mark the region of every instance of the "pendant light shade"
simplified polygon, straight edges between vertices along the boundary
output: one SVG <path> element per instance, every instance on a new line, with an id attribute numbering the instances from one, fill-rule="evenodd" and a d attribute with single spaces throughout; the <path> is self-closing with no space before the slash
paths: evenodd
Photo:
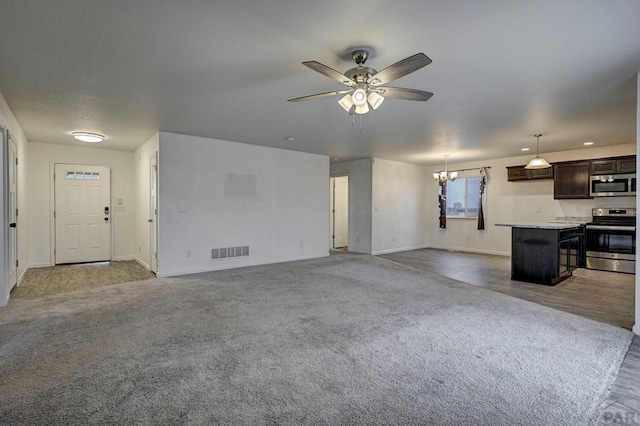
<path id="1" fill-rule="evenodd" d="M 547 160 L 539 156 L 539 138 L 542 134 L 533 135 L 537 138 L 536 153 L 536 157 L 530 161 L 525 167 L 525 169 L 543 169 L 552 167 Z"/>

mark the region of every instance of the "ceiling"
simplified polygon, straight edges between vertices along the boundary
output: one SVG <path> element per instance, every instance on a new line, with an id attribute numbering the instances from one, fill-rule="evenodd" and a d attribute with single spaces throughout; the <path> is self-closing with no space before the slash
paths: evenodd
<path id="1" fill-rule="evenodd" d="M 444 153 L 454 162 L 521 155 L 521 147 L 535 148 L 534 134 L 541 133 L 540 152 L 582 148 L 585 141 L 595 141 L 595 146 L 636 142 L 636 75 L 640 68 L 640 2 L 636 0 L 481 1 L 372 0 L 367 2 L 276 0 L 190 1 L 149 0 L 0 0 L 0 89 L 30 141 L 78 145 L 69 134 L 76 130 L 94 131 L 108 136 L 101 148 L 133 150 L 159 130 L 330 155 L 340 160 L 374 157 L 425 164 L 442 163 Z M 301 65 L 301 61 L 316 60 L 342 72 L 352 67 L 351 49 L 369 45 L 374 52 L 366 64 L 378 70 L 415 53 L 424 52 L 434 63 L 388 85 L 431 91 L 435 94 L 427 103 L 387 99 L 379 109 L 362 116 L 362 130 L 337 103 L 338 97 L 289 104 L 286 99 L 342 88 L 340 84 Z"/>

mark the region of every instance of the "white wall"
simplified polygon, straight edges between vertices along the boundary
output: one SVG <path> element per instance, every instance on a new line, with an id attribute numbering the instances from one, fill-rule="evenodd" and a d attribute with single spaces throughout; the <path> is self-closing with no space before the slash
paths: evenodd
<path id="1" fill-rule="evenodd" d="M 348 240 L 348 251 L 357 253 L 372 254 L 372 159 L 368 159 L 356 160 L 331 164 L 331 176 L 349 175 L 348 188 L 349 231 Z"/>
<path id="2" fill-rule="evenodd" d="M 543 222 L 553 220 L 557 217 L 571 216 L 590 217 L 592 207 L 634 207 L 637 200 L 633 197 L 611 197 L 581 200 L 553 200 L 553 179 L 530 181 L 508 182 L 506 167 L 526 164 L 532 155 L 455 164 L 449 164 L 450 170 L 487 166 L 491 167 L 488 171 L 489 179 L 486 189 L 487 203 L 485 211 L 485 231 L 478 231 L 476 219 L 447 219 L 447 229 L 439 229 L 438 220 L 439 212 L 437 204 L 438 185 L 429 177 L 429 199 L 433 200 L 427 212 L 429 227 L 429 247 L 496 254 L 511 255 L 511 228 L 496 227 L 494 223 L 509 222 Z M 632 143 L 612 146 L 548 153 L 541 153 L 543 157 L 552 162 L 631 155 L 636 153 L 636 144 Z M 437 167 L 430 167 L 428 175 L 441 169 Z"/>
<path id="3" fill-rule="evenodd" d="M 19 216 L 17 221 L 18 227 L 18 258 L 19 264 L 18 271 L 18 282 L 20 283 L 28 265 L 28 253 L 29 249 L 28 244 L 29 240 L 28 235 L 29 230 L 28 225 L 27 192 L 27 139 L 20 125 L 13 114 L 1 93 L 0 94 L 0 124 L 9 130 L 12 140 L 17 144 L 17 154 L 19 161 L 17 171 L 18 175 L 17 190 Z M 4 278 L 1 278 L 0 287 L 0 306 L 6 305 L 9 295 L 9 284 L 4 282 Z M 5 253 L 5 244 L 0 245 L 0 259 L 4 259 L 0 264 L 0 277 L 5 277 L 6 269 L 7 265 L 4 265 Z M 6 223 L 6 207 L 4 197 L 0 197 L 0 223 Z M 0 165 L 1 176 L 5 176 L 4 165 L 5 160 L 4 153 L 0 153 Z M 0 240 L 6 243 L 7 237 L 5 233 L 6 228 L 2 227 L 0 234 Z"/>
<path id="4" fill-rule="evenodd" d="M 166 276 L 326 256 L 329 252 L 329 217 L 326 212 L 329 201 L 329 158 L 325 156 L 177 134 L 161 132 L 159 142 L 159 221 L 160 227 L 158 276 Z M 242 195 L 225 193 L 227 175 L 255 176 L 255 193 Z M 210 260 L 210 248 L 250 246 L 250 256 L 219 260 Z M 184 206 L 184 211 L 178 211 L 178 206 Z"/>
<path id="5" fill-rule="evenodd" d="M 149 269 L 151 268 L 150 237 L 150 233 L 151 229 L 148 221 L 150 213 L 149 199 L 150 195 L 150 159 L 157 154 L 159 146 L 159 133 L 156 133 L 133 153 L 134 162 L 135 192 L 135 229 L 136 233 L 135 248 L 135 258 L 142 264 Z"/>
<path id="6" fill-rule="evenodd" d="M 133 153 L 106 149 L 28 142 L 28 179 L 29 241 L 29 265 L 35 267 L 54 265 L 53 249 L 54 245 L 54 225 L 52 213 L 54 200 L 53 171 L 54 163 L 84 164 L 110 167 L 112 182 L 112 251 L 114 260 L 133 259 L 135 242 L 134 224 L 135 212 L 134 196 Z M 123 198 L 123 205 L 119 208 L 114 201 L 118 198 Z"/>
<path id="7" fill-rule="evenodd" d="M 435 203 L 429 199 L 426 183 L 430 183 L 426 168 L 422 166 L 375 158 L 373 162 L 372 185 L 372 254 L 380 254 L 422 248 L 427 246 L 426 234 L 427 224 L 427 216 L 424 210 Z"/>

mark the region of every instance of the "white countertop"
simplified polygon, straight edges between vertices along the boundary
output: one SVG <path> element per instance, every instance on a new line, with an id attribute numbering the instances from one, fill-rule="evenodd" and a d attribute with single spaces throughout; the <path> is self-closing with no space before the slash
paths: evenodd
<path id="1" fill-rule="evenodd" d="M 521 223 L 496 223 L 495 226 L 512 227 L 522 228 L 543 229 L 569 229 L 578 227 L 581 223 L 573 222 L 575 223 L 567 222 L 525 222 Z"/>

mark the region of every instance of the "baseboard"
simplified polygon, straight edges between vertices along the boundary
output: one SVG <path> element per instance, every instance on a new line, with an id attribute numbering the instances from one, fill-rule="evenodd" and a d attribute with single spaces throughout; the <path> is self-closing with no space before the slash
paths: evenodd
<path id="1" fill-rule="evenodd" d="M 137 257 L 134 257 L 133 260 L 135 261 L 146 269 L 150 271 L 152 271 L 151 270 L 150 266 L 143 261 Z"/>
<path id="2" fill-rule="evenodd" d="M 369 251 L 360 250 L 347 248 L 347 252 L 351 253 L 368 255 L 372 255 L 373 254 Z"/>
<path id="3" fill-rule="evenodd" d="M 51 267 L 55 266 L 55 264 L 47 262 L 44 262 L 40 263 L 30 264 L 26 269 L 35 268 Z"/>
<path id="4" fill-rule="evenodd" d="M 640 324 L 636 323 L 633 327 L 632 329 L 633 333 L 640 336 Z"/>
<path id="5" fill-rule="evenodd" d="M 112 258 L 112 261 L 130 261 L 135 260 L 134 256 L 116 256 Z"/>
<path id="6" fill-rule="evenodd" d="M 476 249 L 465 247 L 458 247 L 436 246 L 430 245 L 423 248 L 427 248 L 443 250 L 455 252 L 464 252 L 482 254 L 494 255 L 510 257 L 512 253 L 508 252 L 496 251 L 488 250 Z"/>
<path id="7" fill-rule="evenodd" d="M 17 286 L 20 286 L 23 280 L 26 273 L 29 269 L 31 267 L 27 266 L 21 275 L 18 277 Z"/>
<path id="8" fill-rule="evenodd" d="M 260 260 L 252 262 L 245 262 L 233 264 L 228 263 L 219 265 L 213 265 L 210 267 L 186 270 L 182 271 L 157 272 L 156 276 L 161 278 L 166 277 L 170 277 L 216 271 L 221 270 L 233 269 L 246 267 L 257 266 L 280 263 L 290 262 L 320 258 L 329 256 L 328 250 L 327 253 L 310 255 L 293 258 L 264 260 Z"/>
<path id="9" fill-rule="evenodd" d="M 379 250 L 372 253 L 374 255 L 380 255 L 394 253 L 408 251 L 421 249 L 428 248 L 428 246 L 426 245 L 419 245 L 421 246 L 406 247 L 398 248 L 383 250 Z"/>

